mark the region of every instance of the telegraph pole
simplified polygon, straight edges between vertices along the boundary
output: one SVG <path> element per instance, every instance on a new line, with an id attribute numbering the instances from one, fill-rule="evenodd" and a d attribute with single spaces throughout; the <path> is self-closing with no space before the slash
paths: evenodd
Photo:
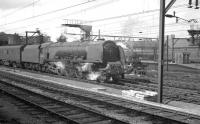
<path id="1" fill-rule="evenodd" d="M 177 0 L 171 0 L 165 9 L 165 0 L 160 0 L 160 16 L 159 33 L 159 50 L 158 67 L 158 97 L 157 101 L 160 103 L 162 103 L 163 89 L 163 74 L 164 58 L 164 33 L 165 29 L 164 31 L 165 23 L 165 15 L 167 12 L 176 1 Z M 190 20 L 186 20 L 179 17 L 167 14 L 166 16 L 168 15 L 170 17 L 175 17 L 189 22 L 194 21 L 195 23 L 195 20 L 194 19 Z M 196 0 L 195 7 L 196 5 L 195 9 L 199 9 L 199 4 L 198 0 Z M 189 0 L 189 8 L 192 8 L 192 0 Z M 174 46 L 174 38 L 172 38 L 173 42 L 171 43 L 173 43 L 172 47 L 175 47 Z M 171 48 L 173 49 L 175 48 Z M 173 54 L 173 52 L 171 53 Z M 173 55 L 171 56 L 173 57 Z"/>
<path id="2" fill-rule="evenodd" d="M 167 50 L 167 72 L 168 70 L 168 50 L 169 48 L 168 47 L 169 35 L 167 35 L 166 45 L 168 46 L 166 46 Z"/>
<path id="3" fill-rule="evenodd" d="M 165 21 L 165 0 L 160 0 L 160 20 L 159 24 L 160 22 L 159 27 L 159 52 L 158 67 L 158 100 L 156 100 L 160 103 L 162 103 L 163 89 L 163 74 L 164 58 L 164 33 L 165 29 L 164 31 Z"/>
<path id="4" fill-rule="evenodd" d="M 160 0 L 160 15 L 159 30 L 159 51 L 158 66 L 158 97 L 157 102 L 162 103 L 163 89 L 163 75 L 164 59 L 164 34 L 165 28 L 164 30 L 165 26 L 165 15 L 167 12 L 176 1 L 177 0 L 171 0 L 165 9 L 165 0 Z"/>

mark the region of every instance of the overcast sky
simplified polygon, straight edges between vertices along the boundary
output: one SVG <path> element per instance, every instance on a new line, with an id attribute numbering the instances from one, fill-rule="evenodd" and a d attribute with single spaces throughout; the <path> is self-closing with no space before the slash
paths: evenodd
<path id="1" fill-rule="evenodd" d="M 90 0 L 0 0 L 0 30 L 9 33 L 19 33 L 24 35 L 25 31 L 30 30 L 34 30 L 38 27 L 42 32 L 46 33 L 52 37 L 52 40 L 55 40 L 64 30 L 69 33 L 72 32 L 80 32 L 76 29 L 66 28 L 61 27 L 61 24 L 65 23 L 64 19 L 74 19 L 88 21 L 91 23 L 85 23 L 93 26 L 93 34 L 97 34 L 98 30 L 100 29 L 102 34 L 117 35 L 143 36 L 146 37 L 158 37 L 159 13 L 159 0 L 94 0 L 96 1 Z M 173 13 L 173 11 L 176 11 L 177 16 L 187 19 L 198 19 L 200 22 L 200 10 L 192 9 L 187 8 L 188 0 L 178 0 L 173 6 L 168 13 Z M 174 34 L 178 37 L 188 37 L 187 31 L 191 24 L 180 20 L 177 24 L 174 19 L 166 18 L 166 34 Z M 167 4 L 170 0 L 166 0 Z"/>

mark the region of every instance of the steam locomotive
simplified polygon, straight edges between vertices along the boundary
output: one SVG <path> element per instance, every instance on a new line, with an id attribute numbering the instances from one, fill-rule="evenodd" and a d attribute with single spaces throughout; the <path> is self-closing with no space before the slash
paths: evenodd
<path id="1" fill-rule="evenodd" d="M 111 41 L 81 42 L 76 41 L 74 42 L 66 42 L 48 43 L 29 45 L 14 45 L 0 46 L 0 63 L 4 65 L 29 69 L 62 75 L 71 77 L 82 78 L 91 80 L 104 81 L 117 81 L 121 78 L 124 78 L 124 70 L 125 58 L 123 49 L 115 44 L 115 42 Z"/>

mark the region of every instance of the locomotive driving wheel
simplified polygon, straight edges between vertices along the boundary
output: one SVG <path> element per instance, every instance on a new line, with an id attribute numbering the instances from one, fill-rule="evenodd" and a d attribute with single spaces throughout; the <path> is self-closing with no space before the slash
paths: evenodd
<path id="1" fill-rule="evenodd" d="M 97 77 L 97 82 L 102 83 L 106 82 L 107 78 L 106 80 L 106 77 L 99 77 L 98 79 Z"/>
<path id="2" fill-rule="evenodd" d="M 74 68 L 71 68 L 67 69 L 67 74 L 69 77 L 73 77 L 74 78 L 78 77 L 78 75 L 75 69 Z"/>
<path id="3" fill-rule="evenodd" d="M 118 82 L 119 80 L 119 76 L 115 75 L 113 77 L 112 75 L 113 82 Z"/>
<path id="4" fill-rule="evenodd" d="M 74 69 L 74 73 L 73 71 L 74 74 L 73 74 L 75 78 L 81 78 L 81 76 L 78 70 L 79 69 Z"/>
<path id="5" fill-rule="evenodd" d="M 12 67 L 17 68 L 17 64 L 16 63 L 12 63 Z"/>

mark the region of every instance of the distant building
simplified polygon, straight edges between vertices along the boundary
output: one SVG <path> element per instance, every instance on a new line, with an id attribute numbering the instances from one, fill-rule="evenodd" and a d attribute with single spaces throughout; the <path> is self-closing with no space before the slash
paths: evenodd
<path id="1" fill-rule="evenodd" d="M 175 62 L 176 56 L 179 55 L 183 55 L 183 57 L 186 53 L 189 59 L 190 60 L 186 63 L 193 62 L 200 62 L 200 47 L 197 45 L 192 45 L 191 42 L 189 42 L 188 38 L 172 38 L 174 39 L 170 38 L 168 40 L 168 58 L 167 55 L 167 44 L 165 39 L 164 47 L 165 45 L 164 55 L 164 59 L 166 60 Z M 138 56 L 144 60 L 152 60 L 157 61 L 158 57 L 158 51 L 159 53 L 158 46 L 158 40 L 151 41 L 151 40 L 141 40 L 137 41 L 130 41 L 124 42 L 122 43 L 126 43 L 126 45 L 129 49 L 124 51 L 127 56 L 133 56 L 131 57 Z"/>
<path id="2" fill-rule="evenodd" d="M 0 45 L 6 45 L 10 44 L 8 45 L 17 44 L 21 44 L 22 40 L 21 41 L 21 36 L 20 36 L 17 34 L 8 34 L 1 32 L 0 35 Z"/>
<path id="3" fill-rule="evenodd" d="M 128 45 L 130 49 L 129 53 L 130 52 L 132 53 L 132 56 L 137 56 L 144 60 L 156 60 L 157 58 L 157 53 L 158 43 L 157 41 L 147 40 L 141 40 L 137 41 L 131 41 L 127 42 L 127 46 Z M 130 53 L 129 54 L 131 55 Z"/>
<path id="4" fill-rule="evenodd" d="M 0 45 L 7 45 L 8 43 L 8 38 L 6 34 L 2 32 L 0 34 Z"/>
<path id="5" fill-rule="evenodd" d="M 16 34 L 7 34 L 3 32 L 0 32 L 0 45 L 10 45 L 25 44 L 26 42 L 26 37 L 24 36 L 19 36 L 19 35 L 15 33 Z M 32 36 L 28 37 L 28 44 L 37 44 L 42 43 L 51 42 L 50 36 L 46 35 L 41 35 L 39 36 Z"/>

